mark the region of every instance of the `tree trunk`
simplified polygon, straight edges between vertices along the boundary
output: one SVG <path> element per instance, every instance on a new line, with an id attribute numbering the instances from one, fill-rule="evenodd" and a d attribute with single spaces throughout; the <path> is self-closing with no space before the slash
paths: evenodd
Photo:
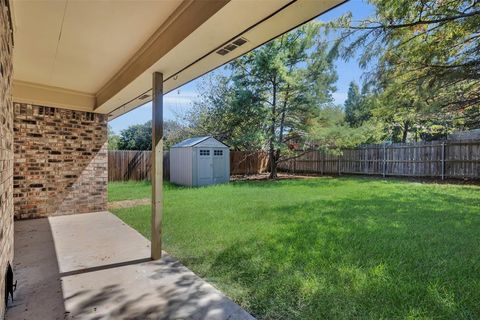
<path id="1" fill-rule="evenodd" d="M 277 163 L 275 159 L 275 152 L 270 152 L 269 156 L 270 166 L 270 170 L 269 179 L 274 179 L 278 178 L 277 169 Z"/>
<path id="2" fill-rule="evenodd" d="M 409 129 L 409 121 L 405 121 L 404 124 L 402 136 L 402 143 L 405 143 L 406 141 Z"/>
<path id="3" fill-rule="evenodd" d="M 291 85 L 287 85 L 287 86 L 284 103 L 283 102 L 283 107 L 281 113 L 280 127 L 278 143 L 283 143 L 284 127 L 286 114 L 288 101 L 288 97 L 290 86 Z"/>
<path id="4" fill-rule="evenodd" d="M 287 88 L 287 92 L 283 106 L 281 111 L 280 122 L 280 127 L 279 132 L 278 143 L 281 144 L 283 143 L 284 130 L 285 120 L 287 108 L 288 95 L 289 85 Z M 277 166 L 278 168 L 278 162 L 280 158 L 280 149 L 276 149 L 273 153 L 273 157 L 275 164 L 274 168 L 271 168 L 270 178 L 273 179 L 278 177 L 277 171 L 278 172 Z"/>
<path id="5" fill-rule="evenodd" d="M 274 146 L 275 140 L 275 135 L 276 113 L 276 94 L 277 88 L 275 78 L 272 83 L 273 90 L 272 101 L 272 112 L 270 133 L 269 142 L 269 152 L 270 172 L 269 179 L 277 179 L 277 163 L 275 145 Z"/>
<path id="6" fill-rule="evenodd" d="M 269 158 L 270 172 L 269 179 L 276 179 L 277 177 L 277 161 L 275 155 L 276 154 L 274 144 L 274 135 L 273 137 L 274 130 L 274 126 L 272 123 L 271 130 L 271 136 L 269 140 Z"/>

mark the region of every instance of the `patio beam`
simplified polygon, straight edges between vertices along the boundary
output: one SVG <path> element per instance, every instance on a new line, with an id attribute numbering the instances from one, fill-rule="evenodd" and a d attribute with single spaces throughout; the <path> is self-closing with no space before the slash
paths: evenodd
<path id="1" fill-rule="evenodd" d="M 112 99 L 122 90 L 139 77 L 179 44 L 194 32 L 198 28 L 225 6 L 231 0 L 212 0 L 208 1 L 196 0 L 184 0 L 181 4 L 130 59 L 96 94 L 97 102 L 97 112 L 105 112 L 105 104 Z M 143 93 L 142 89 L 136 94 L 139 95 Z"/>
<path id="2" fill-rule="evenodd" d="M 152 188 L 151 235 L 151 257 L 153 261 L 161 258 L 162 246 L 162 227 L 163 205 L 163 74 L 159 72 L 153 72 L 153 78 L 152 89 L 153 93 L 152 108 L 152 168 L 151 172 Z"/>

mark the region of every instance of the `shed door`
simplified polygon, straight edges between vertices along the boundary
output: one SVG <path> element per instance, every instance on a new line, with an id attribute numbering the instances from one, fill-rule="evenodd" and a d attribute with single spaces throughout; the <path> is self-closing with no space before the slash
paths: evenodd
<path id="1" fill-rule="evenodd" d="M 198 148 L 198 184 L 202 185 L 213 184 L 213 172 L 212 151 L 210 148 Z"/>
<path id="2" fill-rule="evenodd" d="M 225 182 L 226 180 L 226 161 L 225 163 L 226 154 L 225 150 L 221 149 L 215 149 L 214 147 L 213 152 L 213 178 L 215 183 L 221 182 Z"/>

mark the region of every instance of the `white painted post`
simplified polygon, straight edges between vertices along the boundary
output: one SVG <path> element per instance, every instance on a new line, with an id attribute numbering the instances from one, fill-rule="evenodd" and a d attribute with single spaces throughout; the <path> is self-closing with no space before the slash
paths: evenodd
<path id="1" fill-rule="evenodd" d="M 158 72 L 153 72 L 153 78 L 152 89 L 153 93 L 152 108 L 152 166 L 151 170 L 152 190 L 151 229 L 151 257 L 153 261 L 161 258 L 162 248 L 162 227 L 163 205 L 163 74 Z"/>

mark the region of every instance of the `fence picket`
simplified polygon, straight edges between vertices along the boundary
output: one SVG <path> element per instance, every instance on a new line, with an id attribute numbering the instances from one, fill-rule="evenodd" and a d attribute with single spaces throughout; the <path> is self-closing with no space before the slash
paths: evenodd
<path id="1" fill-rule="evenodd" d="M 444 179 L 449 178 L 467 178 L 480 179 L 480 140 L 453 140 L 451 141 L 441 141 L 410 143 L 397 143 L 389 145 L 367 145 L 352 149 L 343 150 L 341 155 L 337 156 L 321 151 L 311 151 L 288 162 L 288 165 L 281 163 L 279 167 L 282 171 L 291 172 L 291 168 L 296 168 L 296 173 L 341 174 L 369 174 L 385 176 L 427 177 Z"/>

